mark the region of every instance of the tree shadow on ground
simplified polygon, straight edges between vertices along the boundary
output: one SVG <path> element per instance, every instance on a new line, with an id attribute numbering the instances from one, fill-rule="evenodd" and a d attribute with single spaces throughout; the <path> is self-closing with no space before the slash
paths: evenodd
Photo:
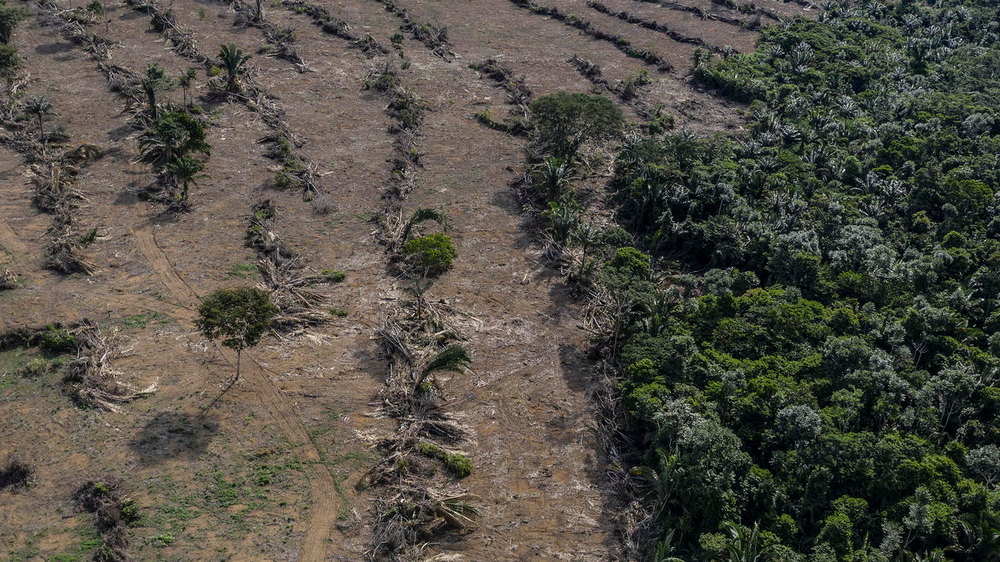
<path id="1" fill-rule="evenodd" d="M 129 444 L 144 464 L 155 464 L 170 459 L 178 459 L 193 460 L 202 455 L 218 430 L 218 422 L 214 416 L 191 415 L 185 412 L 165 411 L 156 414 L 135 437 Z"/>
<path id="2" fill-rule="evenodd" d="M 67 53 L 75 50 L 76 46 L 72 42 L 58 41 L 53 43 L 44 44 L 36 46 L 34 50 L 36 54 L 43 55 L 51 55 Z"/>

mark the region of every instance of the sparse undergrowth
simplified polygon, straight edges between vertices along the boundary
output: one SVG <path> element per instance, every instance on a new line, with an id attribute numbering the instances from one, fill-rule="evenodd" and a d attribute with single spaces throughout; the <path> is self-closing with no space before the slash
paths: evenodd
<path id="1" fill-rule="evenodd" d="M 128 528 L 139 519 L 138 505 L 126 494 L 120 478 L 109 477 L 101 480 L 88 481 L 74 493 L 74 499 L 82 510 L 92 514 L 102 542 L 94 554 L 94 560 L 102 562 L 128 562 L 131 558 L 128 551 L 130 538 Z"/>

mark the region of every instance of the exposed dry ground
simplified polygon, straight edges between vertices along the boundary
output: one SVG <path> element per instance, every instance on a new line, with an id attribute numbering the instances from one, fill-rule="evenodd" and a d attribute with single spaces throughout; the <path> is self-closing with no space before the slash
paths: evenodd
<path id="1" fill-rule="evenodd" d="M 117 414 L 77 409 L 61 391 L 59 372 L 24 378 L 15 372 L 37 352 L 17 349 L 0 355 L 0 459 L 13 451 L 38 466 L 36 485 L 15 493 L 0 491 L 0 557 L 12 560 L 85 560 L 96 536 L 89 516 L 74 510 L 71 494 L 86 479 L 119 474 L 144 514 L 131 539 L 138 560 L 360 560 L 369 546 L 369 493 L 352 485 L 377 456 L 372 443 L 393 428 L 370 414 L 387 369 L 371 337 L 375 326 L 398 305 L 405 283 L 387 274 L 384 252 L 371 234 L 388 174 L 392 139 L 383 96 L 360 88 L 373 62 L 346 40 L 324 33 L 305 15 L 265 3 L 270 21 L 297 29 L 296 49 L 309 70 L 302 74 L 289 61 L 253 56 L 257 79 L 275 98 L 333 206 L 321 215 L 296 192 L 273 190 L 274 163 L 256 141 L 269 131 L 258 115 L 241 104 L 209 102 L 202 71 L 193 94 L 210 114 L 208 176 L 192 192 L 192 212 L 175 215 L 136 197 L 137 190 L 155 181 L 146 166 L 134 162 L 137 149 L 123 98 L 110 91 L 97 63 L 40 17 L 37 6 L 15 34 L 32 93 L 50 97 L 72 145 L 87 142 L 100 146 L 104 156 L 85 168 L 76 183 L 88 197 L 79 212 L 85 226 L 99 226 L 99 240 L 87 252 L 97 266 L 95 274 L 64 277 L 40 268 L 50 219 L 32 208 L 24 158 L 7 148 L 0 149 L 0 260 L 20 276 L 21 287 L 0 294 L 0 329 L 86 319 L 121 327 L 134 350 L 116 365 L 141 385 L 158 382 L 160 391 Z M 463 554 L 467 560 L 605 560 L 612 539 L 602 496 L 602 454 L 596 447 L 588 397 L 594 366 L 586 357 L 589 334 L 580 327 L 580 311 L 557 273 L 546 266 L 507 184 L 522 166 L 524 141 L 479 126 L 471 116 L 487 108 L 504 115 L 506 94 L 467 65 L 495 56 L 524 76 L 535 96 L 560 90 L 589 91 L 594 87 L 566 61 L 575 54 L 599 64 L 612 84 L 646 66 L 655 80 L 641 95 L 675 117 L 678 127 L 719 132 L 740 127 L 740 109 L 692 89 L 685 76 L 695 47 L 597 12 L 578 0 L 538 2 L 573 13 L 668 59 L 676 70 L 662 73 L 553 19 L 535 15 L 506 0 L 404 1 L 414 19 L 447 27 L 455 60 L 445 61 L 408 35 L 401 47 L 411 63 L 401 79 L 429 104 L 416 144 L 423 163 L 403 210 L 426 206 L 447 211 L 460 258 L 431 290 L 431 298 L 454 306 L 474 357 L 473 372 L 452 377 L 445 385 L 450 410 L 473 431 L 463 447 L 473 461 L 473 475 L 450 485 L 479 496 L 480 528 L 428 550 Z M 202 339 L 192 327 L 197 300 L 218 287 L 253 282 L 253 255 L 242 243 L 250 206 L 265 197 L 275 202 L 280 235 L 312 267 L 344 270 L 348 280 L 328 290 L 330 303 L 348 315 L 291 338 L 270 338 L 244 358 L 243 380 L 226 387 L 236 361 L 231 353 Z M 175 75 L 195 63 L 174 53 L 142 12 L 109 2 L 109 36 L 120 42 L 110 61 L 138 72 L 153 61 Z M 234 27 L 235 13 L 221 2 L 173 0 L 178 27 L 190 32 L 200 50 L 213 57 L 220 43 L 233 42 L 254 55 L 264 40 L 259 29 Z M 742 51 L 752 48 L 753 32 L 649 3 L 608 0 L 605 4 Z M 373 0 L 318 3 L 386 46 L 401 21 Z M 804 13 L 795 5 L 765 0 L 757 3 L 784 14 Z"/>

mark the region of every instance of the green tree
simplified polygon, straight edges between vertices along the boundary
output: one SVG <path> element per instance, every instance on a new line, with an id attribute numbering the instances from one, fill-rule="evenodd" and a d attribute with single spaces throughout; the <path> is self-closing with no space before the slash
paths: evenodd
<path id="1" fill-rule="evenodd" d="M 620 108 L 611 100 L 602 96 L 595 96 L 579 93 L 562 92 L 539 97 L 530 104 L 533 122 L 535 126 L 535 140 L 544 152 L 571 165 L 581 146 L 589 142 L 598 142 L 610 140 L 620 136 L 624 126 L 624 118 Z"/>
<path id="2" fill-rule="evenodd" d="M 37 118 L 39 133 L 39 139 L 44 143 L 44 129 L 43 127 L 44 117 L 53 114 L 53 103 L 46 97 L 42 95 L 30 97 L 26 102 L 24 112 Z"/>
<path id="3" fill-rule="evenodd" d="M 270 301 L 269 294 L 261 289 L 250 287 L 228 289 L 219 289 L 204 298 L 198 310 L 199 316 L 195 321 L 196 326 L 207 339 L 214 340 L 221 340 L 222 345 L 237 351 L 237 361 L 236 380 L 239 380 L 241 355 L 242 350 L 257 345 L 269 328 L 272 319 L 278 310 Z"/>
<path id="4" fill-rule="evenodd" d="M 218 57 L 221 63 L 223 69 L 227 74 L 227 90 L 231 92 L 237 92 L 239 89 L 238 80 L 239 76 L 245 72 L 246 64 L 250 57 L 244 55 L 242 51 L 233 43 L 220 46 L 220 52 Z"/>
<path id="5" fill-rule="evenodd" d="M 10 44 L 17 26 L 19 22 L 27 17 L 26 12 L 21 8 L 7 5 L 6 0 L 0 3 L 0 43 L 6 44 Z"/>
<path id="6" fill-rule="evenodd" d="M 428 275 L 432 276 L 440 274 L 451 267 L 453 259 L 457 257 L 457 252 L 452 244 L 450 236 L 440 233 L 434 233 L 429 235 L 411 239 L 402 246 L 402 253 L 413 261 Z"/>

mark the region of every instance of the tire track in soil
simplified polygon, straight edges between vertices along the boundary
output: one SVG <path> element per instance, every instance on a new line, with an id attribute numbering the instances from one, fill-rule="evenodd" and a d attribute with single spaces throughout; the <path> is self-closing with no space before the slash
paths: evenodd
<path id="1" fill-rule="evenodd" d="M 298 560 L 302 562 L 323 561 L 327 559 L 330 534 L 334 530 L 341 503 L 336 484 L 324 464 L 320 453 L 311 440 L 308 433 L 292 405 L 256 361 L 251 360 L 243 369 L 248 386 L 247 390 L 253 392 L 270 414 L 292 444 L 295 455 L 304 462 L 311 485 L 312 504 L 303 542 L 300 548 Z M 194 292 L 178 275 L 161 249 L 157 246 L 154 236 L 148 227 L 132 230 L 142 253 L 150 263 L 158 277 L 188 311 L 197 305 L 198 297 Z M 215 347 L 228 362 L 235 367 L 237 360 L 236 352 L 215 342 Z"/>
<path id="2" fill-rule="evenodd" d="M 3 218 L 0 218 L 0 245 L 15 256 L 25 258 L 30 260 L 30 254 L 29 250 Z"/>

